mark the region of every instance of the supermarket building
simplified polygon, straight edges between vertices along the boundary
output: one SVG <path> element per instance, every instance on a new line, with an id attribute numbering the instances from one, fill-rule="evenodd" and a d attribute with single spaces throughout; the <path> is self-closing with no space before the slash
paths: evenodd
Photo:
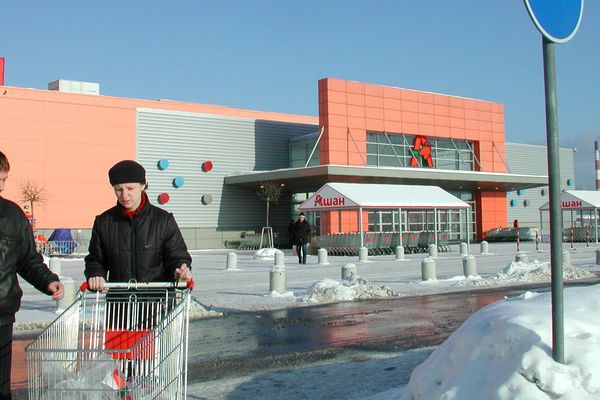
<path id="1" fill-rule="evenodd" d="M 107 178 L 107 169 L 121 159 L 135 159 L 145 166 L 149 183 L 148 194 L 151 202 L 174 213 L 190 249 L 221 248 L 247 231 L 259 232 L 266 223 L 266 203 L 256 193 L 265 182 L 274 182 L 283 189 L 279 202 L 270 205 L 270 226 L 283 237 L 300 204 L 327 182 L 438 186 L 471 205 L 470 218 L 448 209 L 438 217 L 444 228 L 460 241 L 470 231 L 471 240 L 484 239 L 486 230 L 510 225 L 518 218 L 522 226 L 539 226 L 538 207 L 547 201 L 546 147 L 505 142 L 504 111 L 502 103 L 329 78 L 318 81 L 319 117 L 315 117 L 235 109 L 227 107 L 166 100 L 149 100 L 100 96 L 98 84 L 59 80 L 50 84 L 48 90 L 0 86 L 0 149 L 10 158 L 11 173 L 3 196 L 19 202 L 19 185 L 30 180 L 44 189 L 48 200 L 35 208 L 36 229 L 45 233 L 59 227 L 72 229 L 80 238 L 88 236 L 95 216 L 116 203 Z M 427 210 L 371 210 L 362 210 L 364 231 L 429 230 L 434 216 Z M 309 214 L 317 234 L 358 231 L 356 210 L 334 210 Z M 561 149 L 561 184 L 565 189 L 574 186 L 573 150 Z"/>

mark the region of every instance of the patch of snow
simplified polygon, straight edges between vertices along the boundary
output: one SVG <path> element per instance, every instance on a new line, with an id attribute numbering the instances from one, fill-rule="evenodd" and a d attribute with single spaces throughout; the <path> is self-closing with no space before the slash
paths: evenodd
<path id="1" fill-rule="evenodd" d="M 328 278 L 320 280 L 312 285 L 304 296 L 298 300 L 308 303 L 317 303 L 333 301 L 342 301 L 361 300 L 391 297 L 398 297 L 399 293 L 386 286 L 377 286 L 369 284 L 367 280 L 353 275 L 350 279 L 341 281 L 334 280 Z"/>
<path id="2" fill-rule="evenodd" d="M 389 391 L 390 397 L 381 396 L 376 399 L 400 399 L 404 400 L 433 399 L 457 400 L 462 399 L 496 399 L 500 400 L 525 399 L 572 399 L 583 400 L 600 398 L 600 365 L 597 360 L 599 351 L 597 314 L 600 308 L 600 285 L 585 287 L 567 288 L 564 292 L 564 307 L 567 311 L 564 316 L 565 364 L 552 360 L 552 345 L 551 293 L 525 293 L 519 297 L 491 304 L 476 312 L 422 363 L 414 369 L 402 396 Z"/>
<path id="3" fill-rule="evenodd" d="M 493 277 L 485 279 L 458 281 L 456 285 L 472 285 L 477 286 L 506 285 L 512 283 L 550 281 L 551 277 L 551 267 L 550 262 L 540 262 L 536 259 L 531 262 L 527 263 L 520 261 L 513 261 Z M 594 274 L 582 268 L 567 264 L 563 264 L 563 280 L 570 280 L 594 277 Z"/>
<path id="4" fill-rule="evenodd" d="M 279 250 L 275 248 L 262 248 L 264 249 L 260 249 L 255 252 L 253 257 L 254 259 L 269 260 L 274 260 L 275 256 L 275 255 Z"/>

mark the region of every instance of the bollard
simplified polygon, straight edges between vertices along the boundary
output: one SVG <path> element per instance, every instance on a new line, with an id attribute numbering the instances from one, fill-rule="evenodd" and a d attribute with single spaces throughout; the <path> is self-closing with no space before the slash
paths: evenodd
<path id="1" fill-rule="evenodd" d="M 368 249 L 365 247 L 361 247 L 359 250 L 359 261 L 367 261 L 368 259 Z"/>
<path id="2" fill-rule="evenodd" d="M 437 257 L 438 253 L 437 245 L 435 244 L 429 244 L 428 247 L 429 257 Z"/>
<path id="3" fill-rule="evenodd" d="M 423 281 L 430 280 L 435 280 L 436 278 L 436 268 L 435 261 L 431 258 L 426 258 L 422 261 L 421 266 L 422 279 Z"/>
<path id="4" fill-rule="evenodd" d="M 64 295 L 62 299 L 56 301 L 57 310 L 63 311 L 67 309 L 70 305 L 74 303 L 76 298 L 78 288 L 75 283 L 74 279 L 67 277 L 60 277 L 61 281 L 64 286 Z"/>
<path id="5" fill-rule="evenodd" d="M 461 256 L 465 256 L 468 255 L 468 250 L 467 243 L 463 242 L 461 242 L 460 245 L 460 254 Z"/>
<path id="6" fill-rule="evenodd" d="M 49 261 L 49 269 L 54 273 L 60 276 L 62 271 L 61 265 L 61 261 L 59 259 L 52 257 L 51 257 Z"/>
<path id="7" fill-rule="evenodd" d="M 278 250 L 275 253 L 274 262 L 274 266 L 277 267 L 281 267 L 285 266 L 284 258 L 284 254 L 282 251 Z"/>
<path id="8" fill-rule="evenodd" d="M 523 252 L 519 252 L 515 257 L 515 261 L 518 262 L 528 263 L 529 261 L 528 256 L 527 254 Z"/>
<path id="9" fill-rule="evenodd" d="M 328 254 L 326 249 L 324 248 L 320 248 L 318 251 L 318 264 L 320 265 L 324 265 L 329 264 L 328 261 Z"/>
<path id="10" fill-rule="evenodd" d="M 341 274 L 341 279 L 345 280 L 347 279 L 351 279 L 352 276 L 357 275 L 357 268 L 355 264 L 349 263 L 343 266 L 342 265 Z"/>
<path id="11" fill-rule="evenodd" d="M 237 255 L 235 252 L 231 252 L 227 254 L 227 258 L 226 269 L 229 270 L 233 270 L 237 269 Z"/>
<path id="12" fill-rule="evenodd" d="M 403 260 L 404 258 L 404 247 L 402 246 L 396 246 L 395 251 L 395 260 Z"/>
<path id="13" fill-rule="evenodd" d="M 563 265 L 571 266 L 571 259 L 569 251 L 565 250 L 563 250 L 562 253 L 562 259 Z"/>
<path id="14" fill-rule="evenodd" d="M 597 249 L 596 252 L 596 263 L 594 263 L 598 266 L 600 266 L 600 249 Z"/>
<path id="15" fill-rule="evenodd" d="M 270 272 L 270 291 L 272 292 L 274 291 L 280 294 L 287 292 L 287 281 L 286 270 L 281 266 L 275 266 Z"/>
<path id="16" fill-rule="evenodd" d="M 482 241 L 480 244 L 481 254 L 488 254 L 489 252 L 488 246 L 488 242 L 486 241 Z"/>
<path id="17" fill-rule="evenodd" d="M 472 276 L 477 276 L 477 272 L 476 261 L 475 257 L 471 255 L 470 255 L 463 257 L 463 272 L 465 277 Z"/>

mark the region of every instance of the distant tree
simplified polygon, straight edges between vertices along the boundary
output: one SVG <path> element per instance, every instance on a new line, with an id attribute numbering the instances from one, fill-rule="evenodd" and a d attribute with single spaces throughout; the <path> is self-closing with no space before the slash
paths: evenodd
<path id="1" fill-rule="evenodd" d="M 257 193 L 262 199 L 266 201 L 266 227 L 270 226 L 269 224 L 269 220 L 270 202 L 278 203 L 279 198 L 280 198 L 283 186 L 278 184 L 273 181 L 269 181 L 261 185 Z"/>
<path id="2" fill-rule="evenodd" d="M 32 224 L 35 220 L 34 207 L 35 204 L 44 204 L 47 202 L 48 198 L 45 187 L 38 182 L 34 181 L 26 181 L 19 185 L 19 192 L 21 200 L 29 204 L 32 220 Z"/>

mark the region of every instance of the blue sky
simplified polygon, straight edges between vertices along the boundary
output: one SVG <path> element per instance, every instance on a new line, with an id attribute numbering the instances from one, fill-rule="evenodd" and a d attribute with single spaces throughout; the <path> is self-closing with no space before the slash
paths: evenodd
<path id="1" fill-rule="evenodd" d="M 331 77 L 488 100 L 505 104 L 506 141 L 545 144 L 545 121 L 541 37 L 529 17 L 523 1 L 473 0 L 408 0 L 202 1 L 9 1 L 2 2 L 0 55 L 6 58 L 6 85 L 46 89 L 48 83 L 59 78 L 99 82 L 104 95 L 153 99 L 168 99 L 225 105 L 234 107 L 314 116 L 318 115 L 317 82 L 319 78 Z M 562 143 L 589 152 L 600 133 L 600 1 L 589 0 L 585 3 L 583 21 L 577 34 L 569 43 L 556 45 L 556 58 L 560 136 Z"/>

